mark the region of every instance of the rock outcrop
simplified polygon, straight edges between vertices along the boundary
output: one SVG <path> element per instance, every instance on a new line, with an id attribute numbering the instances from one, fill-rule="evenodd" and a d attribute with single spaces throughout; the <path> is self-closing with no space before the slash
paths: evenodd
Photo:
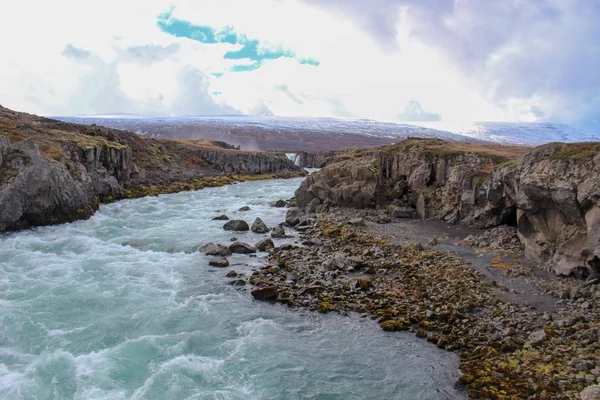
<path id="1" fill-rule="evenodd" d="M 296 193 L 298 207 L 303 210 L 314 206 L 315 202 L 331 205 L 360 208 L 374 207 L 392 204 L 407 212 L 407 207 L 415 209 L 421 218 L 443 220 L 449 223 L 460 223 L 479 228 L 488 228 L 506 224 L 516 226 L 528 258 L 561 274 L 568 275 L 578 267 L 591 269 L 600 267 L 600 143 L 572 144 L 551 143 L 534 149 L 511 147 L 474 145 L 463 143 L 447 143 L 442 141 L 409 139 L 398 144 L 330 165 L 305 180 Z"/>
<path id="2" fill-rule="evenodd" d="M 205 141 L 170 141 L 143 137 L 133 133 L 100 127 L 72 124 L 12 111 L 0 106 L 0 232 L 42 225 L 61 223 L 89 217 L 96 211 L 100 203 L 119 199 L 176 192 L 232 183 L 243 178 L 237 175 L 299 176 L 302 171 L 284 156 L 272 153 L 242 152 L 224 143 Z"/>

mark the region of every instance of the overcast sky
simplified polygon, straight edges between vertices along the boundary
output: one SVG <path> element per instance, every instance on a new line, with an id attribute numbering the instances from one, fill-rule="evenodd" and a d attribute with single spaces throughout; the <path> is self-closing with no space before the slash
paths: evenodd
<path id="1" fill-rule="evenodd" d="M 3 5 L 3 22 L 0 26 L 0 104 L 18 110 L 47 115 L 75 115 L 125 113 L 161 115 L 270 114 L 285 116 L 324 116 L 366 118 L 394 121 L 550 121 L 592 127 L 600 117 L 600 1 L 590 0 L 136 0 L 18 0 Z"/>

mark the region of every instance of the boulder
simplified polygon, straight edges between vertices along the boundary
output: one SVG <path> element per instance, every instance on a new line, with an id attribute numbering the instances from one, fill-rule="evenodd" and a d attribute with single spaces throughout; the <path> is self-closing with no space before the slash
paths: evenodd
<path id="1" fill-rule="evenodd" d="M 230 218 L 226 215 L 222 215 L 212 218 L 212 220 L 217 221 L 228 221 L 229 219 Z"/>
<path id="2" fill-rule="evenodd" d="M 248 206 L 243 206 L 245 207 L 242 207 L 238 210 L 241 212 L 246 212 L 251 210 L 252 209 Z"/>
<path id="3" fill-rule="evenodd" d="M 279 199 L 281 200 L 277 200 L 274 204 L 273 202 L 273 206 L 278 208 L 282 208 L 286 207 L 287 203 L 285 200 Z"/>
<path id="4" fill-rule="evenodd" d="M 268 286 L 270 287 L 258 288 L 257 288 L 251 291 L 251 295 L 252 295 L 254 299 L 261 301 L 273 301 L 277 299 L 278 292 L 277 287 L 273 286 Z"/>
<path id="5" fill-rule="evenodd" d="M 209 263 L 210 266 L 220 267 L 221 268 L 225 268 L 229 266 L 230 264 L 227 258 L 223 257 L 218 257 L 220 258 L 215 258 L 210 260 Z"/>
<path id="6" fill-rule="evenodd" d="M 254 222 L 251 227 L 252 232 L 259 233 L 267 233 L 270 231 L 269 229 L 264 222 L 260 218 L 256 218 Z"/>
<path id="7" fill-rule="evenodd" d="M 275 247 L 273 242 L 272 239 L 268 238 L 265 238 L 257 243 L 256 246 L 257 249 L 262 252 L 265 252 Z"/>
<path id="8" fill-rule="evenodd" d="M 237 277 L 239 274 L 234 270 L 229 271 L 226 275 L 226 277 L 231 278 Z"/>
<path id="9" fill-rule="evenodd" d="M 234 242 L 229 246 L 229 250 L 233 253 L 238 254 L 252 254 L 257 252 L 257 248 L 246 243 L 238 242 Z"/>
<path id="10" fill-rule="evenodd" d="M 280 239 L 283 238 L 287 238 L 287 236 L 284 227 L 280 225 L 278 225 L 274 227 L 271 233 L 271 237 L 274 238 Z"/>
<path id="11" fill-rule="evenodd" d="M 229 231 L 240 231 L 238 232 L 247 231 L 251 230 L 247 222 L 242 220 L 231 220 L 224 224 L 223 229 Z"/>
<path id="12" fill-rule="evenodd" d="M 389 214 L 390 217 L 395 218 L 414 218 L 418 215 L 416 210 L 412 208 L 402 207 L 391 205 L 388 210 Z"/>
<path id="13" fill-rule="evenodd" d="M 321 200 L 317 198 L 314 198 L 307 206 L 305 211 L 310 214 L 315 214 L 318 208 L 321 204 Z"/>
<path id="14" fill-rule="evenodd" d="M 199 248 L 199 251 L 209 256 L 215 256 L 224 257 L 228 256 L 232 254 L 228 247 L 219 244 L 215 244 L 211 242 Z"/>
<path id="15" fill-rule="evenodd" d="M 600 400 L 600 386 L 596 385 L 594 385 L 586 388 L 580 393 L 580 396 L 581 400 Z"/>
<path id="16" fill-rule="evenodd" d="M 286 224 L 293 227 L 294 226 L 298 225 L 300 221 L 300 217 L 301 217 L 303 213 L 302 212 L 298 207 L 292 207 L 287 211 L 285 220 Z"/>

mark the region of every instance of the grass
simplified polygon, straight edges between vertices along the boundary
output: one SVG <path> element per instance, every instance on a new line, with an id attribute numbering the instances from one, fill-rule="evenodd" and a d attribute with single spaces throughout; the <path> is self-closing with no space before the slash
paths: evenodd
<path id="1" fill-rule="evenodd" d="M 600 153 L 600 143 L 594 142 L 588 143 L 571 143 L 569 144 L 559 143 L 559 147 L 552 155 L 550 159 L 570 162 L 568 161 L 583 161 L 592 158 Z"/>
<path id="2" fill-rule="evenodd" d="M 420 156 L 431 162 L 440 159 L 453 160 L 461 156 L 472 155 L 483 157 L 487 164 L 487 169 L 491 170 L 495 165 L 508 162 L 513 162 L 519 156 L 529 151 L 530 147 L 512 146 L 505 146 L 490 144 L 476 144 L 464 142 L 448 142 L 437 139 L 407 139 L 396 144 L 382 148 L 383 151 L 417 151 Z"/>

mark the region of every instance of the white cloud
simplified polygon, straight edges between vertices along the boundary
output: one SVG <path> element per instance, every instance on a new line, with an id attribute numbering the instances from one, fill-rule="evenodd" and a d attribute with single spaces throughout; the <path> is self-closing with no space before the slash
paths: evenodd
<path id="1" fill-rule="evenodd" d="M 485 99 L 488 88 L 478 87 L 430 47 L 411 37 L 400 20 L 401 49 L 390 51 L 390 46 L 381 46 L 354 21 L 295 0 L 173 0 L 120 1 L 62 0 L 23 0 L 6 4 L 4 13 L 12 16 L 0 29 L 0 36 L 15 38 L 0 44 L 3 58 L 0 62 L 0 98 L 5 106 L 42 114 L 70 114 L 118 112 L 165 114 L 208 114 L 232 112 L 263 113 L 267 110 L 277 115 L 340 116 L 395 120 L 410 100 L 418 101 L 428 113 L 440 114 L 445 120 L 489 120 L 530 118 L 534 114 L 527 105 L 511 104 L 502 110 Z M 255 71 L 236 73 L 226 72 L 240 60 L 223 60 L 223 53 L 240 47 L 232 44 L 205 44 L 164 34 L 156 25 L 158 16 L 173 7 L 173 16 L 197 24 L 205 24 L 218 28 L 233 26 L 236 31 L 270 44 L 279 44 L 294 51 L 298 58 L 310 57 L 321 62 L 318 67 L 300 64 L 294 59 L 285 58 L 269 61 Z M 23 34 L 22 21 L 35 28 Z M 210 75 L 226 71 L 222 78 Z"/>

